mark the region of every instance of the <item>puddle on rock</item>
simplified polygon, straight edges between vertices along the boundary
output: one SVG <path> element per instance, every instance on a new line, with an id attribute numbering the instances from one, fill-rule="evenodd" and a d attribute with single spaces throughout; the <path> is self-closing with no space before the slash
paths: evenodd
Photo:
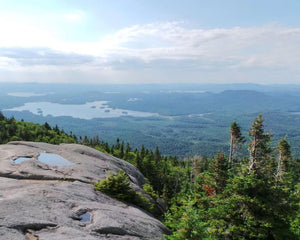
<path id="1" fill-rule="evenodd" d="M 73 163 L 60 156 L 56 154 L 46 153 L 41 153 L 38 158 L 39 161 L 49 165 L 60 166 L 68 166 L 75 165 L 75 163 Z"/>
<path id="2" fill-rule="evenodd" d="M 87 223 L 87 222 L 91 222 L 91 214 L 87 212 L 81 215 L 80 216 L 81 220 L 80 218 L 80 222 Z"/>
<path id="3" fill-rule="evenodd" d="M 33 158 L 30 157 L 20 157 L 16 159 L 12 159 L 10 160 L 17 164 L 19 164 L 25 161 L 27 161 Z"/>
<path id="4" fill-rule="evenodd" d="M 68 166 L 75 165 L 75 163 L 69 161 L 59 155 L 55 154 L 47 153 L 42 153 L 38 156 L 38 160 L 43 163 L 50 165 L 59 166 Z M 16 164 L 20 164 L 26 161 L 33 159 L 32 157 L 19 157 L 15 159 L 11 159 L 9 160 L 13 162 Z"/>

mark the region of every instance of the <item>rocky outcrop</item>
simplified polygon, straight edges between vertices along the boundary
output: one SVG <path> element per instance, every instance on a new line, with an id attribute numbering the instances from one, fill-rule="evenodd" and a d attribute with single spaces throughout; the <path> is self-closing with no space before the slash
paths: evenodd
<path id="1" fill-rule="evenodd" d="M 47 239 L 64 240 L 68 239 L 77 240 L 116 239 L 160 239 L 169 232 L 163 224 L 148 213 L 132 205 L 117 200 L 94 190 L 93 183 L 103 179 L 111 172 L 116 173 L 120 168 L 130 176 L 132 187 L 142 192 L 141 186 L 146 182 L 143 176 L 133 165 L 126 162 L 85 146 L 73 144 L 52 145 L 43 143 L 21 142 L 13 142 L 5 145 L 0 145 L 0 239 L 21 240 L 42 240 Z M 37 157 L 44 152 L 57 154 L 75 165 L 57 166 L 40 162 Z M 30 159 L 18 164 L 13 161 L 20 157 L 27 157 Z"/>

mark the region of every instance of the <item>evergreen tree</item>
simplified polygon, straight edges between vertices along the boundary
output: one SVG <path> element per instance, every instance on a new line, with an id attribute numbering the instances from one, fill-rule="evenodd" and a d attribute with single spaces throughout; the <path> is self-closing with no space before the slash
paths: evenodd
<path id="1" fill-rule="evenodd" d="M 136 153 L 135 164 L 136 166 L 142 173 L 143 171 L 142 161 L 138 152 Z"/>
<path id="2" fill-rule="evenodd" d="M 118 149 L 120 148 L 120 139 L 118 137 L 116 140 L 116 144 L 115 148 Z"/>
<path id="3" fill-rule="evenodd" d="M 257 174 L 262 176 L 262 172 L 267 163 L 268 158 L 270 158 L 269 154 L 273 151 L 272 150 L 270 146 L 271 139 L 271 135 L 270 132 L 265 133 L 264 128 L 264 123 L 263 125 L 264 120 L 262 119 L 262 115 L 260 114 L 255 118 L 249 131 L 250 140 L 249 147 L 248 149 L 250 154 L 249 165 L 249 173 L 253 171 Z"/>
<path id="4" fill-rule="evenodd" d="M 173 159 L 173 163 L 174 165 L 178 165 L 178 160 L 176 155 Z"/>
<path id="5" fill-rule="evenodd" d="M 83 143 L 85 145 L 89 146 L 90 145 L 90 141 L 87 136 L 84 136 Z"/>
<path id="6" fill-rule="evenodd" d="M 0 110 L 0 121 L 2 121 L 6 119 L 2 112 Z"/>
<path id="7" fill-rule="evenodd" d="M 55 125 L 54 129 L 53 130 L 57 133 L 61 132 L 60 131 L 58 125 Z"/>
<path id="8" fill-rule="evenodd" d="M 127 143 L 126 145 L 126 149 L 125 152 L 127 156 L 131 150 L 131 148 L 129 143 Z"/>
<path id="9" fill-rule="evenodd" d="M 146 155 L 144 145 L 142 145 L 140 153 L 140 157 L 143 159 L 145 156 Z"/>
<path id="10" fill-rule="evenodd" d="M 287 140 L 287 137 L 284 137 L 284 138 L 280 140 L 276 150 L 277 150 L 279 154 L 278 158 L 278 162 L 276 174 L 276 178 L 277 180 L 281 179 L 284 174 L 288 171 L 288 167 L 291 156 L 290 146 Z"/>
<path id="11" fill-rule="evenodd" d="M 159 151 L 158 146 L 156 146 L 154 154 L 154 160 L 156 164 L 156 165 L 160 162 L 161 158 L 161 155 Z"/>
<path id="12" fill-rule="evenodd" d="M 45 121 L 44 125 L 47 130 L 51 130 L 51 126 L 46 122 Z"/>
<path id="13" fill-rule="evenodd" d="M 119 156 L 122 160 L 124 157 L 124 142 L 123 140 L 120 146 L 120 152 Z"/>
<path id="14" fill-rule="evenodd" d="M 114 154 L 114 145 L 113 145 L 110 150 L 110 152 L 114 157 L 115 152 Z"/>
<path id="15" fill-rule="evenodd" d="M 100 145 L 100 141 L 98 136 L 94 136 L 96 137 L 92 137 L 90 140 L 90 144 L 92 147 L 99 146 Z"/>
<path id="16" fill-rule="evenodd" d="M 218 154 L 215 159 L 214 169 L 215 177 L 216 189 L 216 193 L 221 193 L 226 185 L 226 182 L 228 178 L 228 161 L 224 154 Z"/>
<path id="17" fill-rule="evenodd" d="M 190 161 L 192 166 L 191 169 L 190 175 L 191 183 L 194 183 L 196 177 L 202 172 L 203 172 L 202 163 L 202 158 L 199 156 L 196 155 L 192 157 Z"/>
<path id="18" fill-rule="evenodd" d="M 230 141 L 230 145 L 229 160 L 228 158 L 229 164 L 229 168 L 231 168 L 233 164 L 234 158 L 237 154 L 237 151 L 240 146 L 245 143 L 245 138 L 243 135 L 242 137 L 241 128 L 235 121 L 231 123 L 230 130 L 230 136 L 231 134 Z"/>
<path id="19" fill-rule="evenodd" d="M 110 153 L 110 148 L 108 143 L 106 141 L 104 144 L 104 148 L 107 153 Z"/>
<path id="20" fill-rule="evenodd" d="M 126 145 L 124 157 L 125 160 L 129 161 L 130 157 L 131 148 L 129 143 L 126 144 Z"/>

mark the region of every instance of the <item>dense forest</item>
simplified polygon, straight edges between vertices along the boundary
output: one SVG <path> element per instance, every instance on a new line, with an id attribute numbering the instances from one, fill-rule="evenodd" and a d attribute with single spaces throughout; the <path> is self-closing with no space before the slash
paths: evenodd
<path id="1" fill-rule="evenodd" d="M 286 136 L 273 146 L 271 133 L 265 131 L 264 120 L 261 115 L 257 116 L 252 124 L 247 137 L 243 136 L 240 125 L 235 121 L 230 125 L 228 133 L 229 144 L 228 155 L 222 152 L 217 153 L 215 157 L 196 156 L 185 159 L 180 159 L 175 156 L 162 156 L 157 146 L 153 149 L 148 149 L 143 146 L 139 149 L 132 149 L 131 145 L 117 139 L 115 145 L 110 145 L 97 137 L 89 138 L 66 133 L 57 126 L 51 127 L 47 122 L 43 125 L 35 124 L 4 117 L 0 113 L 0 144 L 18 140 L 47 142 L 55 144 L 64 143 L 77 143 L 84 144 L 125 160 L 133 164 L 142 172 L 149 182 L 144 188 L 153 198 L 163 198 L 169 208 L 163 216 L 159 216 L 173 232 L 167 239 L 288 239 L 300 239 L 300 229 L 299 194 L 300 188 L 299 177 L 300 161 L 292 158 L 289 142 Z M 126 181 L 125 177 L 120 173 L 121 178 L 116 178 L 117 181 Z M 248 152 L 243 151 L 246 147 Z"/>

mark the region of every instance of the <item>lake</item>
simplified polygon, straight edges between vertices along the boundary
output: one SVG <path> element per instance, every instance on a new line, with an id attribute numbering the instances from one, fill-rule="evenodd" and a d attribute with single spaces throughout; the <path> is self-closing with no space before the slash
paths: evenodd
<path id="1" fill-rule="evenodd" d="M 45 96 L 48 94 L 41 93 L 25 92 L 10 92 L 12 93 L 7 93 L 8 96 L 21 97 L 36 97 L 41 96 Z"/>
<path id="2" fill-rule="evenodd" d="M 69 116 L 75 118 L 90 120 L 96 118 L 113 118 L 125 116 L 142 117 L 146 117 L 159 116 L 158 113 L 145 112 L 114 108 L 110 108 L 107 101 L 96 101 L 92 102 L 86 102 L 88 103 L 78 105 L 74 104 L 64 104 L 48 102 L 30 102 L 26 103 L 22 106 L 9 109 L 5 109 L 5 111 L 28 111 L 32 113 L 37 115 L 46 116 L 50 115 L 54 117 L 65 116 Z"/>

